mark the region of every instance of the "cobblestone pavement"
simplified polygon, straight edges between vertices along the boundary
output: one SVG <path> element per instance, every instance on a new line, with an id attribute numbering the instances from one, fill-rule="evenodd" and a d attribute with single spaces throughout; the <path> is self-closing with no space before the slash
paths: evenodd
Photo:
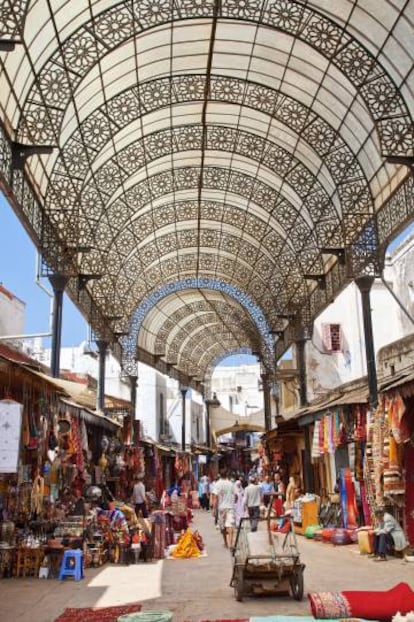
<path id="1" fill-rule="evenodd" d="M 300 603 L 287 595 L 256 597 L 246 597 L 241 604 L 235 600 L 233 590 L 229 585 L 232 569 L 232 558 L 228 550 L 224 548 L 221 536 L 215 529 L 210 514 L 196 511 L 193 527 L 199 529 L 207 547 L 207 557 L 188 560 L 167 560 L 128 566 L 107 565 L 97 569 L 88 569 L 84 580 L 80 582 L 39 579 L 5 579 L 0 581 L 0 622 L 52 622 L 67 607 L 106 606 L 141 601 L 144 609 L 174 611 L 174 622 L 209 620 L 274 614 L 309 615 L 310 611 L 306 597 Z M 414 585 L 414 565 L 397 558 L 390 559 L 387 563 L 379 564 L 359 554 L 357 545 L 338 547 L 311 541 L 299 536 L 298 540 L 302 562 L 306 563 L 305 575 L 305 592 L 318 591 L 338 591 L 346 589 L 386 590 L 402 580 Z"/>

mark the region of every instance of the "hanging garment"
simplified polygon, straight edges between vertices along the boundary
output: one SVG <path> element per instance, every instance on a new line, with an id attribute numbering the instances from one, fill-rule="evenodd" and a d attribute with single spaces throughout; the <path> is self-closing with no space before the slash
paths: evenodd
<path id="1" fill-rule="evenodd" d="M 319 442 L 320 432 L 320 422 L 318 419 L 314 424 L 313 439 L 312 443 L 311 456 L 312 459 L 318 459 L 320 456 L 320 446 Z"/>
<path id="2" fill-rule="evenodd" d="M 45 493 L 44 486 L 44 478 L 39 475 L 37 475 L 33 483 L 31 494 L 31 511 L 37 515 L 41 513 L 43 505 L 44 491 Z"/>

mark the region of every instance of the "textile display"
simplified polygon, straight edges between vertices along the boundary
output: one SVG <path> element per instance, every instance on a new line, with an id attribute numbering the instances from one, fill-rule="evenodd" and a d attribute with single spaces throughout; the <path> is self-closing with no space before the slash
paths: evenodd
<path id="1" fill-rule="evenodd" d="M 54 622 L 79 622 L 80 619 L 83 622 L 117 622 L 118 618 L 123 615 L 137 612 L 141 610 L 142 605 L 139 603 L 133 603 L 126 605 L 121 605 L 105 607 L 67 608 L 64 611 Z"/>
<path id="2" fill-rule="evenodd" d="M 165 549 L 167 545 L 167 529 L 166 520 L 164 512 L 160 511 L 154 511 L 152 514 L 152 542 L 153 550 L 152 554 L 154 559 L 163 559 L 165 556 Z"/>
<path id="3" fill-rule="evenodd" d="M 414 479 L 412 474 L 414 473 L 414 448 L 411 444 L 407 443 L 405 449 L 404 455 L 406 479 L 405 490 L 405 529 L 408 540 L 412 547 L 414 544 Z"/>
<path id="4" fill-rule="evenodd" d="M 309 593 L 308 597 L 313 616 L 318 619 L 359 617 L 370 620 L 379 620 L 388 621 L 398 612 L 405 614 L 414 609 L 414 593 L 407 583 L 400 583 L 388 591 L 350 591 Z"/>
<path id="5" fill-rule="evenodd" d="M 341 504 L 343 525 L 347 528 L 353 528 L 357 527 L 357 508 L 355 490 L 354 484 L 352 480 L 352 474 L 350 468 L 342 468 L 340 475 L 340 498 Z"/>

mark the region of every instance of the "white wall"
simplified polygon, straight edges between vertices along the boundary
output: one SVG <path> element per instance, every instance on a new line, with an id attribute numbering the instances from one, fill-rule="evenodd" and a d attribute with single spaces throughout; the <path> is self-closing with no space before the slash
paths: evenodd
<path id="1" fill-rule="evenodd" d="M 366 375 L 366 363 L 362 313 L 359 290 L 352 282 L 323 313 L 315 320 L 313 339 L 306 344 L 306 351 L 308 386 L 308 399 L 312 400 L 323 392 Z M 380 279 L 376 279 L 371 290 L 371 307 L 374 341 L 375 354 L 383 347 L 414 333 L 414 326 Z M 414 235 L 404 241 L 398 248 L 388 255 L 385 262 L 384 279 L 410 314 L 414 317 Z M 321 333 L 321 326 L 325 323 L 340 323 L 345 337 L 343 352 L 330 354 L 323 352 Z"/>
<path id="2" fill-rule="evenodd" d="M 19 335 L 24 334 L 25 308 L 26 304 L 0 284 L 0 336 L 13 335 Z M 16 348 L 17 343 L 14 339 L 12 345 Z"/>
<path id="3" fill-rule="evenodd" d="M 165 376 L 145 365 L 139 363 L 139 375 L 137 397 L 137 418 L 143 421 L 144 433 L 153 439 L 165 443 L 171 442 L 181 446 L 182 424 L 182 395 L 177 381 Z M 188 389 L 185 399 L 186 423 L 186 445 L 190 445 L 192 442 L 199 443 L 205 442 L 204 407 L 202 396 L 193 390 Z M 164 395 L 164 410 L 168 426 L 168 434 L 160 437 L 160 394 Z"/>
<path id="4" fill-rule="evenodd" d="M 211 386 L 224 408 L 235 414 L 235 418 L 246 416 L 254 412 L 263 408 L 263 393 L 260 389 L 260 366 L 258 363 L 249 365 L 235 366 L 220 366 L 216 367 L 213 373 Z"/>
<path id="5" fill-rule="evenodd" d="M 144 435 L 148 436 L 154 440 L 159 440 L 160 410 L 160 394 L 163 393 L 166 404 L 167 386 L 166 377 L 147 365 L 139 363 L 138 368 L 137 402 L 136 413 L 136 418 L 142 422 L 143 430 Z"/>
<path id="6" fill-rule="evenodd" d="M 392 254 L 388 254 L 386 258 L 384 273 L 384 277 L 387 282 L 410 315 L 414 318 L 414 235 L 402 242 Z M 397 318 L 401 331 L 401 336 L 406 336 L 414 333 L 414 325 L 402 310 L 398 307 L 397 314 Z"/>
<path id="7" fill-rule="evenodd" d="M 87 374 L 96 379 L 98 378 L 98 374 L 99 366 L 97 353 L 89 355 L 90 349 L 85 341 L 78 346 L 68 347 L 61 348 L 60 357 L 60 369 L 70 371 L 79 374 Z M 106 357 L 105 378 L 105 393 L 111 396 L 129 400 L 131 394 L 129 381 L 125 378 L 121 377 L 121 368 L 119 363 L 109 350 Z M 50 367 L 51 353 L 51 348 L 42 348 L 41 339 L 37 338 L 31 342 L 29 349 L 35 358 Z"/>

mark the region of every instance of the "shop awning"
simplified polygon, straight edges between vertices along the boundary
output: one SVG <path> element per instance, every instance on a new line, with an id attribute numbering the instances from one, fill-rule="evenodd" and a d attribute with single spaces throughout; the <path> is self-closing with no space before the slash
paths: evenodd
<path id="1" fill-rule="evenodd" d="M 84 420 L 92 425 L 95 425 L 113 432 L 118 429 L 122 427 L 122 424 L 117 421 L 111 419 L 104 415 L 81 406 L 75 402 L 62 397 L 61 396 L 60 401 L 66 405 L 77 410 L 80 418 Z"/>
<path id="2" fill-rule="evenodd" d="M 71 398 L 72 403 L 76 403 L 77 405 L 94 411 L 96 406 L 96 391 L 89 388 L 86 384 L 67 380 L 60 378 L 53 378 L 44 373 L 25 367 L 31 373 L 51 384 Z M 128 401 L 111 396 L 105 395 L 105 410 L 111 411 L 112 410 L 117 411 L 121 408 L 124 412 L 131 405 Z M 108 420 L 112 421 L 112 419 L 107 417 Z"/>
<path id="3" fill-rule="evenodd" d="M 380 384 L 380 392 L 386 392 L 393 389 L 402 387 L 409 384 L 414 383 L 414 369 L 411 367 L 401 371 L 397 374 L 389 377 L 383 380 Z M 410 394 L 414 391 L 410 390 Z"/>
<path id="4" fill-rule="evenodd" d="M 263 408 L 246 416 L 239 414 L 233 413 L 221 406 L 211 409 L 211 420 L 210 424 L 212 433 L 216 438 L 221 435 L 226 433 L 239 431 L 241 430 L 248 431 L 265 432 L 264 419 L 264 413 Z"/>

